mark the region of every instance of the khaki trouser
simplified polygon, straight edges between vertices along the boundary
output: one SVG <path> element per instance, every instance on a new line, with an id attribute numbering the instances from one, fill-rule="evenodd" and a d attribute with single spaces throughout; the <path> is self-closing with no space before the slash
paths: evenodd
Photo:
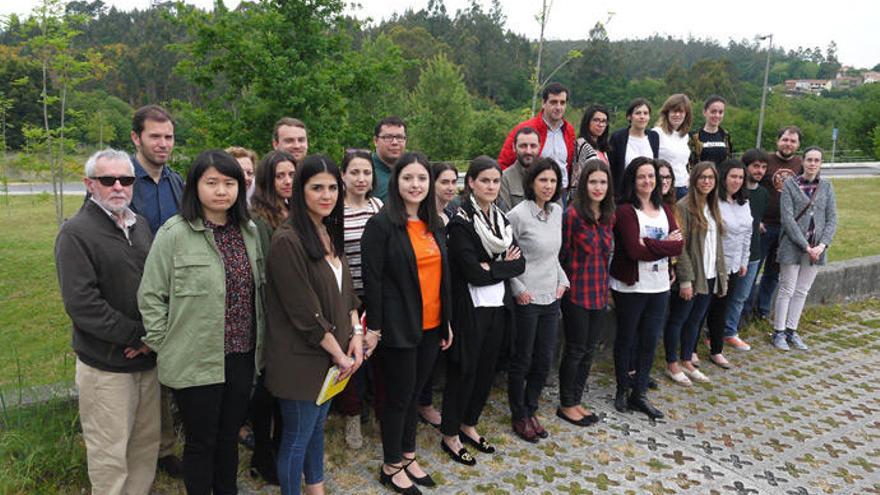
<path id="1" fill-rule="evenodd" d="M 148 495 L 154 479 L 160 438 L 159 403 L 160 395 L 156 369 L 132 373 L 118 373 L 102 371 L 87 365 L 76 359 L 76 383 L 79 390 L 79 411 L 87 453 L 88 469 L 93 494 L 110 495 L 117 494 Z"/>

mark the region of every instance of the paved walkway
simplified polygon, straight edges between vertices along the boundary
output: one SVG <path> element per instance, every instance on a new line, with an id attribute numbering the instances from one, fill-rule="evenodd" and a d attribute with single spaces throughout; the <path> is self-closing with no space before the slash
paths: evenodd
<path id="1" fill-rule="evenodd" d="M 769 347 L 765 339 L 753 337 L 754 351 L 727 355 L 737 367 L 727 372 L 708 364 L 702 365 L 714 383 L 685 389 L 663 379 L 659 390 L 650 393 L 653 402 L 667 413 L 667 419 L 651 423 L 643 414 L 618 414 L 610 404 L 613 389 L 606 359 L 593 374 L 585 402 L 605 417 L 600 424 L 583 430 L 555 419 L 556 385 L 547 388 L 540 415 L 551 436 L 534 447 L 510 433 L 506 399 L 502 389 L 496 389 L 480 425 L 482 433 L 497 445 L 500 452 L 492 456 L 477 453 L 478 465 L 471 469 L 453 463 L 439 449 L 439 434 L 426 425 L 419 426 L 420 461 L 441 485 L 427 494 L 555 494 L 582 495 L 598 493 L 631 494 L 805 495 L 812 494 L 880 494 L 880 309 L 876 303 L 861 311 L 845 311 L 831 329 L 808 323 L 802 329 L 810 351 L 781 353 Z M 365 426 L 366 446 L 357 452 L 347 452 L 342 439 L 342 419 L 332 416 L 328 430 L 327 484 L 329 493 L 361 494 L 390 493 L 378 484 L 377 472 L 381 459 L 381 447 L 373 424 Z M 277 493 L 250 480 L 243 472 L 243 493 Z"/>

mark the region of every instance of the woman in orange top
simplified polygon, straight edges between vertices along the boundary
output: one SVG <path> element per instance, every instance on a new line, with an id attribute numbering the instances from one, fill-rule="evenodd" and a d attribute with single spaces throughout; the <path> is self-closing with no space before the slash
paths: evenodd
<path id="1" fill-rule="evenodd" d="M 386 203 L 383 209 L 368 221 L 361 240 L 362 260 L 362 274 L 367 311 L 366 322 L 369 329 L 381 332 L 374 365 L 389 392 L 380 418 L 384 461 L 380 471 L 380 481 L 400 493 L 413 494 L 421 493 L 415 485 L 435 486 L 433 479 L 422 470 L 415 458 L 417 415 L 416 409 L 417 395 L 430 375 L 440 350 L 446 350 L 453 340 L 449 322 L 451 309 L 446 248 L 442 222 L 437 213 L 434 195 L 434 183 L 426 157 L 418 153 L 405 153 L 395 164 L 389 183 Z"/>

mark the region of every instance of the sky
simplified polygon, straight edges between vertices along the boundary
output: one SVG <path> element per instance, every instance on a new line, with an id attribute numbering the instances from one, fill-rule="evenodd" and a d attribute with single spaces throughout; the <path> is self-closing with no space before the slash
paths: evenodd
<path id="1" fill-rule="evenodd" d="M 756 35 L 774 34 L 773 43 L 788 50 L 799 47 L 821 47 L 824 52 L 830 41 L 835 40 L 838 48 L 838 59 L 842 64 L 862 68 L 870 68 L 880 62 L 880 37 L 876 33 L 880 19 L 880 0 L 848 0 L 805 2 L 762 0 L 713 1 L 601 0 L 553 0 L 545 36 L 549 39 L 585 39 L 590 28 L 598 21 L 606 21 L 614 13 L 606 27 L 611 40 L 642 38 L 655 34 L 684 38 L 691 37 L 717 40 L 723 44 L 730 40 L 754 39 Z M 538 39 L 539 27 L 536 18 L 540 10 L 540 0 L 500 0 L 510 29 L 531 39 Z M 361 19 L 369 17 L 377 22 L 409 8 L 418 10 L 427 6 L 428 0 L 359 0 L 360 8 L 350 8 L 346 10 Z M 29 13 L 39 0 L 2 1 L 0 16 Z M 151 0 L 104 0 L 106 4 L 122 9 L 148 8 Z M 469 5 L 470 0 L 444 0 L 450 14 Z M 185 0 L 189 3 L 207 8 L 213 5 L 213 0 Z M 225 0 L 227 7 L 234 8 L 240 0 Z M 488 10 L 491 0 L 476 0 Z"/>

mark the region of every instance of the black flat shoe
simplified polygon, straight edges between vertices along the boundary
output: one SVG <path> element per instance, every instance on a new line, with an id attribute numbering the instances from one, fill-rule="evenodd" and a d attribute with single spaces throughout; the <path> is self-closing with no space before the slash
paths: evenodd
<path id="1" fill-rule="evenodd" d="M 431 426 L 436 429 L 440 429 L 441 425 L 440 423 L 433 423 L 431 422 L 427 419 L 420 413 L 418 415 L 420 422 Z"/>
<path id="2" fill-rule="evenodd" d="M 652 420 L 660 419 L 664 417 L 663 413 L 649 402 L 644 394 L 634 393 L 630 395 L 628 403 L 630 409 L 644 413 Z"/>
<path id="3" fill-rule="evenodd" d="M 386 474 L 383 466 L 380 466 L 380 483 L 393 489 L 396 493 L 400 493 L 406 495 L 421 495 L 421 491 L 414 485 L 406 488 L 403 488 L 395 484 L 392 478 L 399 472 L 404 471 L 405 467 L 403 466 L 396 468 L 394 472 L 390 474 Z"/>
<path id="4" fill-rule="evenodd" d="M 575 420 L 565 415 L 559 407 L 556 412 L 557 417 L 567 422 L 576 426 L 583 427 L 590 426 L 598 422 L 599 420 L 598 416 L 593 413 L 585 416 L 579 420 Z"/>
<path id="5" fill-rule="evenodd" d="M 476 464 L 475 458 L 463 447 L 457 452 L 454 452 L 441 438 L 441 447 L 443 451 L 447 453 L 452 460 L 458 463 L 468 466 L 472 466 Z"/>
<path id="6" fill-rule="evenodd" d="M 411 459 L 404 458 L 404 462 L 403 467 L 405 472 L 411 480 L 417 485 L 428 487 L 435 487 L 436 483 L 428 473 L 422 477 L 417 477 L 410 472 L 408 468 L 415 460 L 415 458 Z"/>
<path id="7" fill-rule="evenodd" d="M 653 378 L 649 376 L 648 378 L 647 387 L 652 390 L 654 390 L 658 389 L 658 384 Z"/>
<path id="8" fill-rule="evenodd" d="M 488 443 L 482 435 L 478 440 L 474 440 L 466 434 L 460 431 L 459 436 L 460 440 L 478 449 L 481 453 L 492 454 L 496 452 L 495 447 Z"/>

